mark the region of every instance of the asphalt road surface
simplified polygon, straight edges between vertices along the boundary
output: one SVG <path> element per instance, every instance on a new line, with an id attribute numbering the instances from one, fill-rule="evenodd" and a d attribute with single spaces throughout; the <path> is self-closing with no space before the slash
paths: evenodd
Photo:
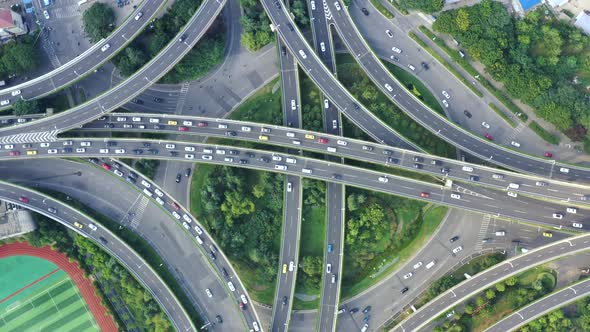
<path id="1" fill-rule="evenodd" d="M 153 296 L 167 314 L 177 331 L 197 331 L 189 317 L 164 281 L 160 279 L 156 273 L 137 253 L 114 234 L 92 219 L 63 203 L 48 196 L 26 188 L 0 181 L 0 196 L 2 200 L 17 204 L 44 215 L 65 225 L 69 228 L 92 240 L 104 250 L 114 257 L 134 275 Z M 89 224 L 97 225 L 97 230 L 90 229 Z M 75 223 L 81 226 L 76 227 Z"/>
<path id="2" fill-rule="evenodd" d="M 145 0 L 139 3 L 138 7 L 128 18 L 123 24 L 110 34 L 107 38 L 100 41 L 88 50 L 74 59 L 50 72 L 36 78 L 12 87 L 0 90 L 0 100 L 9 100 L 11 104 L 22 98 L 27 100 L 41 97 L 62 89 L 80 79 L 91 72 L 102 64 L 107 61 L 137 36 L 150 22 L 164 5 L 166 1 L 154 0 Z M 142 15 L 137 21 L 135 17 L 140 11 Z M 16 90 L 20 90 L 20 94 L 13 94 Z"/>
<path id="3" fill-rule="evenodd" d="M 533 266 L 567 255 L 586 250 L 590 247 L 590 235 L 586 235 L 554 243 L 545 247 L 537 249 L 499 264 L 482 272 L 452 288 L 420 308 L 409 317 L 392 329 L 393 332 L 416 331 L 454 306 L 460 303 L 482 290 L 510 276 L 525 270 Z"/>
<path id="4" fill-rule="evenodd" d="M 528 195 L 581 204 L 585 204 L 590 192 L 590 187 L 581 183 L 543 179 L 543 177 L 498 170 L 494 168 L 447 158 L 438 157 L 403 149 L 390 147 L 358 140 L 302 130 L 294 128 L 268 125 L 220 119 L 161 115 L 151 115 L 147 117 L 143 114 L 112 114 L 100 120 L 84 125 L 83 130 L 102 130 L 152 132 L 224 137 L 228 138 L 255 141 L 292 148 L 303 149 L 379 164 L 391 167 L 396 167 L 472 184 L 483 185 L 493 188 Z M 271 129 L 271 132 L 262 132 L 264 128 Z M 325 138 L 326 142 L 320 142 L 320 138 Z M 243 127 L 251 128 L 246 132 Z M 199 127 L 199 123 L 207 124 Z"/>
<path id="5" fill-rule="evenodd" d="M 151 61 L 126 80 L 102 95 L 83 104 L 69 110 L 47 118 L 18 126 L 0 129 L 0 143 L 14 142 L 16 143 L 39 142 L 53 139 L 58 132 L 78 127 L 87 122 L 115 109 L 129 101 L 136 95 L 140 94 L 160 78 L 188 53 L 209 27 L 224 6 L 225 0 L 216 1 L 212 0 L 205 0 L 188 23 L 177 36 L 176 41 L 172 42 Z M 181 43 L 178 39 L 183 39 Z"/>

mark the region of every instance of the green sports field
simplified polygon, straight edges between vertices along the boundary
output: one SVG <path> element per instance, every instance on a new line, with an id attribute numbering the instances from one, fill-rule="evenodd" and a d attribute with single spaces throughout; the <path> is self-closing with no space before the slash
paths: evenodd
<path id="1" fill-rule="evenodd" d="M 98 326 L 75 285 L 65 272 L 59 269 L 52 263 L 39 258 L 27 256 L 11 256 L 0 260 L 0 330 L 4 332 L 45 331 L 76 332 L 99 331 Z"/>

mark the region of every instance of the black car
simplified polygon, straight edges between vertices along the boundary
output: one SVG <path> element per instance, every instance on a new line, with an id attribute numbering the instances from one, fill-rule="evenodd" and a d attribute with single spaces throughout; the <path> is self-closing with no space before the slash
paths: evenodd
<path id="1" fill-rule="evenodd" d="M 399 163 L 399 159 L 394 158 L 390 157 L 388 157 L 387 160 L 387 162 L 393 164 L 397 164 Z"/>
<path id="2" fill-rule="evenodd" d="M 235 136 L 237 135 L 235 131 L 227 131 L 225 135 L 228 136 Z"/>
<path id="3" fill-rule="evenodd" d="M 178 156 L 178 152 L 176 151 L 169 151 L 170 156 Z"/>
<path id="4" fill-rule="evenodd" d="M 369 16 L 369 11 L 367 10 L 368 9 L 363 7 L 361 10 L 363 14 L 366 14 L 364 15 Z"/>
<path id="5" fill-rule="evenodd" d="M 459 238 L 459 236 L 454 236 L 450 239 L 450 243 L 452 243 L 456 242 Z"/>
<path id="6" fill-rule="evenodd" d="M 157 130 L 162 129 L 162 126 L 158 125 L 154 125 L 153 128 L 153 129 Z"/>
<path id="7" fill-rule="evenodd" d="M 210 257 L 212 260 L 216 260 L 216 256 L 213 252 L 209 252 Z"/>
<path id="8" fill-rule="evenodd" d="M 105 144 L 107 144 L 107 147 L 113 147 L 117 146 L 117 142 L 113 141 L 109 141 Z"/>
<path id="9" fill-rule="evenodd" d="M 131 183 L 135 184 L 136 183 L 136 179 L 132 177 L 128 176 L 127 176 L 126 180 Z"/>
<path id="10" fill-rule="evenodd" d="M 118 163 L 112 160 L 111 159 L 112 165 L 113 167 L 117 169 L 120 169 L 122 167 L 121 164 Z"/>
<path id="11" fill-rule="evenodd" d="M 229 275 L 226 269 L 224 268 L 222 268 L 222 275 L 226 278 L 230 277 L 229 276 Z"/>
<path id="12" fill-rule="evenodd" d="M 292 24 L 291 23 L 287 23 L 288 28 L 290 31 L 294 31 L 294 28 Z"/>
<path id="13" fill-rule="evenodd" d="M 181 179 L 181 175 L 182 174 L 178 173 L 175 180 L 176 183 L 180 183 Z"/>
<path id="14" fill-rule="evenodd" d="M 286 48 L 287 47 L 283 46 L 281 48 L 281 54 L 282 56 L 286 56 Z"/>
<path id="15" fill-rule="evenodd" d="M 100 236 L 99 239 L 103 244 L 107 244 L 108 242 L 104 237 Z"/>
<path id="16" fill-rule="evenodd" d="M 364 308 L 363 311 L 364 314 L 368 313 L 371 309 L 372 307 L 370 306 L 368 306 Z"/>
<path id="17" fill-rule="evenodd" d="M 96 158 L 88 158 L 87 160 L 92 163 L 94 164 L 98 164 L 99 160 Z"/>
<path id="18" fill-rule="evenodd" d="M 358 104 L 354 103 L 353 102 L 353 107 L 357 110 L 361 109 L 360 108 L 360 106 Z"/>
<path id="19" fill-rule="evenodd" d="M 219 315 L 217 315 L 216 318 L 217 323 L 221 323 L 219 324 L 223 323 L 223 320 L 221 316 Z"/>
<path id="20" fill-rule="evenodd" d="M 114 124 L 112 123 L 108 123 L 104 125 L 104 128 L 108 128 L 110 129 L 114 128 Z"/>
<path id="21" fill-rule="evenodd" d="M 143 154 L 143 150 L 139 149 L 134 149 L 133 152 L 135 155 L 139 155 Z"/>
<path id="22" fill-rule="evenodd" d="M 466 117 L 471 118 L 472 116 L 472 115 L 468 110 L 464 110 L 464 112 L 463 112 Z"/>
<path id="23" fill-rule="evenodd" d="M 479 176 L 471 175 L 473 176 L 469 176 L 469 180 L 472 181 L 479 181 Z"/>
<path id="24" fill-rule="evenodd" d="M 32 148 L 32 144 L 30 143 L 26 143 L 21 146 L 24 148 Z"/>
<path id="25" fill-rule="evenodd" d="M 129 174 L 130 177 L 136 178 L 139 176 L 134 172 L 130 171 Z"/>
<path id="26" fill-rule="evenodd" d="M 421 62 L 421 66 L 425 69 L 423 70 L 427 70 L 429 69 L 429 65 L 425 62 Z"/>
<path id="27" fill-rule="evenodd" d="M 385 155 L 389 156 L 393 154 L 393 152 L 389 150 L 384 150 L 381 152 Z"/>
<path id="28" fill-rule="evenodd" d="M 187 177 L 189 177 L 191 173 L 191 168 L 186 168 L 185 170 L 185 174 L 183 174 Z"/>
<path id="29" fill-rule="evenodd" d="M 158 103 L 162 103 L 163 101 L 163 99 L 158 97 L 154 97 L 153 100 L 154 102 Z"/>
<path id="30" fill-rule="evenodd" d="M 277 8 L 277 9 L 281 10 L 282 7 L 280 1 L 276 0 L 278 1 L 275 1 L 274 3 Z"/>
<path id="31" fill-rule="evenodd" d="M 64 148 L 60 151 L 63 153 L 70 153 L 74 150 L 71 148 Z"/>
<path id="32" fill-rule="evenodd" d="M 144 141 L 143 146 L 147 148 L 151 147 L 151 143 L 147 142 L 145 142 Z"/>
<path id="33" fill-rule="evenodd" d="M 152 154 L 155 155 L 159 154 L 159 150 L 157 149 L 151 149 L 147 150 Z"/>
<path id="34" fill-rule="evenodd" d="M 239 162 L 239 164 L 248 164 L 248 160 L 242 159 L 240 159 Z"/>
<path id="35" fill-rule="evenodd" d="M 450 170 L 448 169 L 450 168 L 446 168 L 444 167 L 442 168 L 441 169 L 441 173 L 446 174 L 448 174 Z"/>
<path id="36" fill-rule="evenodd" d="M 230 150 L 227 152 L 231 155 L 239 155 L 240 153 L 240 151 L 236 150 Z"/>
<path id="37" fill-rule="evenodd" d="M 255 154 L 251 152 L 247 152 L 246 155 L 247 157 L 251 158 L 255 158 Z"/>
<path id="38" fill-rule="evenodd" d="M 371 316 L 370 315 L 366 315 L 363 319 L 364 324 L 365 323 L 369 323 L 367 322 L 369 321 Z"/>
<path id="39" fill-rule="evenodd" d="M 130 101 L 133 103 L 140 105 L 144 104 L 143 100 L 136 98 L 134 98 Z"/>
<path id="40" fill-rule="evenodd" d="M 401 291 L 401 295 L 402 294 L 406 293 L 409 289 L 408 287 L 404 287 Z"/>
<path id="41" fill-rule="evenodd" d="M 283 296 L 282 303 L 282 305 L 286 305 L 287 303 L 287 296 Z"/>
<path id="42" fill-rule="evenodd" d="M 188 37 L 186 36 L 188 35 L 184 34 L 180 37 L 179 37 L 178 41 L 181 42 L 182 42 Z"/>
<path id="43" fill-rule="evenodd" d="M 442 165 L 442 162 L 438 160 L 431 160 L 431 164 L 434 165 L 438 166 Z"/>
<path id="44" fill-rule="evenodd" d="M 333 174 L 332 177 L 334 179 L 342 179 L 342 176 L 339 174 Z"/>
<path id="45" fill-rule="evenodd" d="M 269 163 L 270 161 L 270 159 L 266 157 L 261 157 L 260 156 L 259 161 L 266 163 Z"/>
<path id="46" fill-rule="evenodd" d="M 397 62 L 401 61 L 400 60 L 398 57 L 394 56 L 392 56 L 392 59 Z"/>
<path id="47" fill-rule="evenodd" d="M 350 309 L 349 312 L 351 314 L 353 314 L 359 311 L 359 309 L 355 307 L 355 308 Z"/>

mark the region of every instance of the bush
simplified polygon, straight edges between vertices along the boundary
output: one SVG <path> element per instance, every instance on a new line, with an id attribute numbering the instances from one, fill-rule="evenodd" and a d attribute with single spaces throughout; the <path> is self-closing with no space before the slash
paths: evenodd
<path id="1" fill-rule="evenodd" d="M 38 100 L 30 100 L 18 99 L 13 105 L 13 114 L 17 116 L 20 116 L 30 114 L 35 114 L 40 112 L 40 106 Z"/>
<path id="2" fill-rule="evenodd" d="M 551 144 L 558 145 L 560 141 L 558 137 L 550 133 L 540 126 L 537 122 L 533 121 L 531 121 L 528 126 L 529 128 L 539 135 L 542 139 Z"/>
<path id="3" fill-rule="evenodd" d="M 84 11 L 82 19 L 85 32 L 91 41 L 95 43 L 108 36 L 115 26 L 115 17 L 114 10 L 106 4 L 101 2 L 95 2 L 91 7 Z"/>

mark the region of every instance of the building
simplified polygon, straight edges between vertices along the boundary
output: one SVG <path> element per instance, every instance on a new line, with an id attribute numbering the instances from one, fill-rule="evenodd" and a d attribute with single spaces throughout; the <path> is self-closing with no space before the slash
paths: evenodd
<path id="1" fill-rule="evenodd" d="M 9 9 L 4 8 L 0 8 L 0 39 L 3 39 L 16 36 L 22 35 L 27 33 L 27 29 L 24 23 L 21 15 Z"/>
<path id="2" fill-rule="evenodd" d="M 13 204 L 0 201 L 0 240 L 1 240 L 13 237 L 17 237 L 33 231 L 37 228 L 37 226 L 30 211 L 18 208 Z"/>
<path id="3" fill-rule="evenodd" d="M 590 35 L 590 12 L 585 11 L 581 11 L 577 16 L 574 25 L 584 31 L 585 33 Z"/>

